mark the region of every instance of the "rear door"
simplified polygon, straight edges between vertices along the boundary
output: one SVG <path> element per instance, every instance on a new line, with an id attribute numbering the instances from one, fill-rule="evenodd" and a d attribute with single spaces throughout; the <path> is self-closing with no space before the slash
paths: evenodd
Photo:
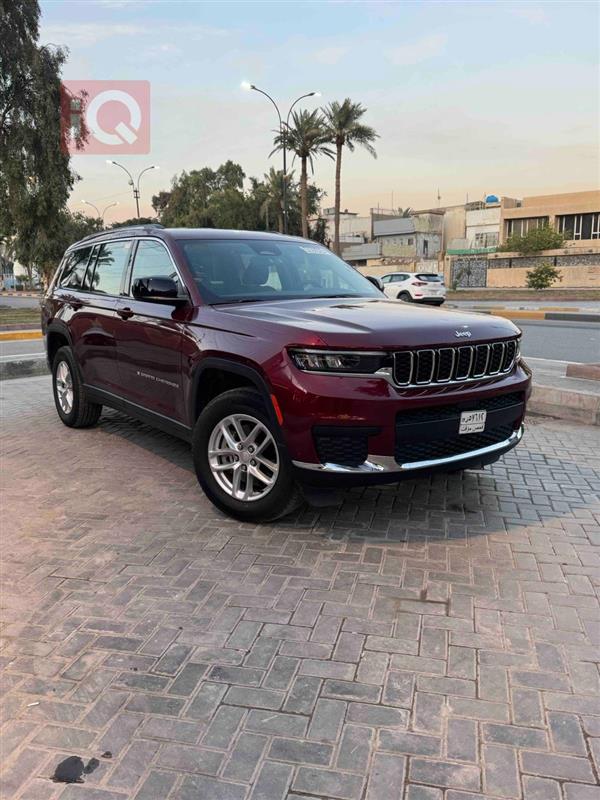
<path id="1" fill-rule="evenodd" d="M 118 302 L 116 312 L 119 320 L 118 349 L 119 369 L 124 398 L 140 406 L 180 422 L 185 422 L 181 368 L 182 333 L 187 310 L 168 303 L 160 303 L 134 299 L 131 293 L 131 286 L 136 278 L 159 277 L 169 277 L 178 283 L 180 295 L 186 292 L 169 252 L 162 242 L 152 239 L 140 239 L 137 245 L 124 293 Z"/>
<path id="2" fill-rule="evenodd" d="M 117 362 L 117 329 L 116 306 L 122 287 L 133 244 L 132 240 L 109 241 L 95 246 L 90 259 L 81 290 L 77 294 L 77 299 L 80 305 L 71 321 L 75 353 L 83 374 L 84 382 L 90 385 L 118 395 L 121 390 Z"/>
<path id="3" fill-rule="evenodd" d="M 402 273 L 396 273 L 391 276 L 390 282 L 385 286 L 384 291 L 389 298 L 396 299 L 401 289 L 401 283 L 405 280 L 407 276 Z"/>

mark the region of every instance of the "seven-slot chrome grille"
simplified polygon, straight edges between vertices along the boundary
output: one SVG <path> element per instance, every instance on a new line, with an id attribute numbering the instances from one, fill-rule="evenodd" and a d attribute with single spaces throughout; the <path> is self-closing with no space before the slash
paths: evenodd
<path id="1" fill-rule="evenodd" d="M 394 353 L 394 366 L 393 375 L 396 385 L 404 387 L 418 387 L 489 378 L 510 372 L 514 365 L 518 354 L 518 340 L 512 340 L 483 344 L 401 351 Z"/>

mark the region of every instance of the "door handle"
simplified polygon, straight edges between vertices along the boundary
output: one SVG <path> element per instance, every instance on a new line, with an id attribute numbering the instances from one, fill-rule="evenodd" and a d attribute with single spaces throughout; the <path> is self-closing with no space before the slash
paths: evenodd
<path id="1" fill-rule="evenodd" d="M 119 309 L 118 308 L 117 313 L 122 319 L 126 320 L 132 317 L 135 313 L 132 309 L 128 307 L 124 307 L 124 308 Z"/>

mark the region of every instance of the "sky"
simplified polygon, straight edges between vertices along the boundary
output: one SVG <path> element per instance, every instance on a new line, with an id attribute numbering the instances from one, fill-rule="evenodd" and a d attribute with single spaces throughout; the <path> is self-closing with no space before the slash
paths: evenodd
<path id="1" fill-rule="evenodd" d="M 151 153 L 117 158 L 135 173 L 152 163 L 161 167 L 142 178 L 141 214 L 151 214 L 150 195 L 170 186 L 173 176 L 184 170 L 217 166 L 229 158 L 241 164 L 248 176 L 261 177 L 271 165 L 280 168 L 280 155 L 270 156 L 276 111 L 262 95 L 241 90 L 241 81 L 252 82 L 272 95 L 285 113 L 290 103 L 305 92 L 320 91 L 322 96 L 301 102 L 308 109 L 347 97 L 366 106 L 365 122 L 377 130 L 377 160 L 361 150 L 344 154 L 342 177 L 342 208 L 366 214 L 371 207 L 427 208 L 442 205 L 459 204 L 491 193 L 513 197 L 594 189 L 600 184 L 600 136 L 599 5 L 594 2 L 409 2 L 354 1 L 194 2 L 134 0 L 42 0 L 41 41 L 67 46 L 69 55 L 62 77 L 72 80 L 149 80 L 151 87 Z M 106 156 L 75 155 L 72 166 L 81 177 L 71 196 L 70 207 L 82 211 L 84 198 L 101 207 L 118 200 L 119 205 L 106 213 L 108 222 L 135 216 L 125 173 L 106 164 Z M 324 157 L 315 162 L 314 181 L 327 192 L 322 206 L 334 205 L 334 163 Z"/>

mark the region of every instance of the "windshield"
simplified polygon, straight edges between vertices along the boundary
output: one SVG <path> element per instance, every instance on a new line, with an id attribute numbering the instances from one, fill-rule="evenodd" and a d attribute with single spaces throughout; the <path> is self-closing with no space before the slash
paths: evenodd
<path id="1" fill-rule="evenodd" d="M 417 279 L 422 280 L 428 282 L 442 282 L 443 278 L 440 274 L 432 274 L 420 273 L 416 275 Z"/>
<path id="2" fill-rule="evenodd" d="M 180 241 L 191 273 L 205 301 L 210 304 L 264 300 L 337 297 L 381 297 L 381 293 L 362 275 L 321 245 L 303 240 L 297 242 L 264 240 L 230 240 L 195 239 Z"/>

